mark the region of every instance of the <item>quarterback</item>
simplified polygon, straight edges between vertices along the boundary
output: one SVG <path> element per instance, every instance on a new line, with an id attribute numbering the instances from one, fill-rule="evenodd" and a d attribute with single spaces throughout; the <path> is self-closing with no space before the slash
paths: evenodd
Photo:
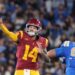
<path id="1" fill-rule="evenodd" d="M 53 49 L 49 51 L 48 51 L 47 55 L 51 58 L 52 57 L 65 57 L 66 61 L 66 75 L 75 75 L 75 42 L 67 41 L 66 41 L 58 48 Z"/>
<path id="2" fill-rule="evenodd" d="M 4 23 L 3 23 L 1 19 L 0 21 L 0 27 L 3 32 L 10 38 L 15 42 L 19 42 L 17 44 L 17 52 L 16 53 L 17 61 L 15 73 L 14 75 L 39 75 L 38 66 L 38 57 L 40 53 L 39 48 L 39 44 L 40 44 L 42 48 L 46 48 L 48 43 L 48 40 L 38 35 L 38 33 L 41 29 L 41 24 L 39 20 L 34 18 L 31 19 L 27 22 L 26 27 L 24 30 L 25 31 L 19 31 L 16 33 L 11 32 L 6 28 Z"/>

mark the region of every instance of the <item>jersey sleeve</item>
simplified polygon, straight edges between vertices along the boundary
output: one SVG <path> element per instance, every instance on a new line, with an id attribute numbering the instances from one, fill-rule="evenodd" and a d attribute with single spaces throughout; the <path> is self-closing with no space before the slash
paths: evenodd
<path id="1" fill-rule="evenodd" d="M 43 48 L 47 48 L 48 46 L 48 39 L 46 37 L 43 42 Z"/>
<path id="2" fill-rule="evenodd" d="M 48 46 L 48 39 L 43 37 L 39 37 L 39 41 L 44 49 L 45 48 Z"/>
<path id="3" fill-rule="evenodd" d="M 68 50 L 70 43 L 70 41 L 65 41 L 60 47 L 55 49 L 56 53 L 56 56 L 59 57 L 59 56 L 64 57 L 66 56 L 65 51 Z"/>
<path id="4" fill-rule="evenodd" d="M 18 36 L 18 39 L 21 39 L 23 36 L 23 31 L 20 31 L 16 32 L 16 34 L 17 38 Z"/>

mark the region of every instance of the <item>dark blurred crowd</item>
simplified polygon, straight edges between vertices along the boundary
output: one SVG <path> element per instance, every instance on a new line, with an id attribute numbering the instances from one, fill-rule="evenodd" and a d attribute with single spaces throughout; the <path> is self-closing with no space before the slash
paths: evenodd
<path id="1" fill-rule="evenodd" d="M 42 31 L 39 33 L 40 35 L 45 37 L 48 38 L 49 42 L 47 50 L 48 48 L 48 50 L 54 48 L 59 47 L 62 43 L 63 41 L 68 40 L 75 41 L 75 0 L 0 0 L 0 17 L 3 18 L 4 23 L 5 23 L 7 28 L 11 31 L 15 32 L 19 30 L 24 30 L 26 22 L 27 22 L 27 20 L 33 17 L 37 18 L 41 21 L 42 25 Z M 15 43 L 10 40 L 12 39 L 7 38 L 7 37 L 1 30 L 0 32 L 0 75 L 13 75 L 15 69 L 16 61 L 16 56 L 15 58 L 16 50 L 16 44 L 13 44 Z M 50 61 L 51 62 L 42 61 L 40 60 L 42 59 L 38 59 L 42 62 L 40 64 L 40 69 L 39 69 L 41 73 L 41 75 L 64 75 L 65 73 L 65 65 L 61 63 L 63 60 L 63 58 L 58 59 L 56 58 Z"/>

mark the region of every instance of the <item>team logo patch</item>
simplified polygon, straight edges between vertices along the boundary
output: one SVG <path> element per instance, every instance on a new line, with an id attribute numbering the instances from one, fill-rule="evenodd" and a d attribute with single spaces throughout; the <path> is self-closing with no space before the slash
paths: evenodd
<path id="1" fill-rule="evenodd" d="M 75 56 L 75 48 L 74 46 L 71 50 L 71 56 Z"/>

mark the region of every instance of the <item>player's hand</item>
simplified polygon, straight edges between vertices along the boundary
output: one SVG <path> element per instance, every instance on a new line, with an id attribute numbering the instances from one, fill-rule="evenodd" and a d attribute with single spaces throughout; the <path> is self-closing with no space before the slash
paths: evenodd
<path id="1" fill-rule="evenodd" d="M 38 48 L 38 52 L 41 53 L 43 52 L 43 49 L 40 42 L 37 42 Z"/>

